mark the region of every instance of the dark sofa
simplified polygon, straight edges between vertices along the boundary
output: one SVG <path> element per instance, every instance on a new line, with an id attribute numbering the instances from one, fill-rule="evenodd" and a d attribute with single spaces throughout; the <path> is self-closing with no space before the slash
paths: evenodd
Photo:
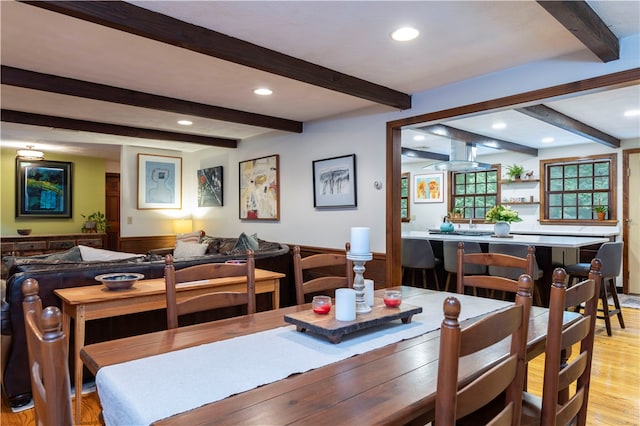
<path id="1" fill-rule="evenodd" d="M 39 284 L 39 294 L 44 306 L 61 306 L 60 301 L 53 291 L 57 289 L 93 285 L 98 285 L 94 277 L 101 274 L 116 272 L 126 272 L 141 273 L 147 278 L 158 278 L 164 275 L 164 260 L 162 254 L 152 253 L 140 258 L 108 262 L 78 262 L 59 260 L 48 261 L 42 257 L 14 259 L 5 259 L 9 272 L 6 284 L 6 301 L 3 316 L 2 331 L 2 335 L 11 335 L 11 345 L 5 369 L 3 373 L 3 388 L 12 406 L 22 405 L 30 401 L 31 394 L 22 306 L 23 297 L 21 289 L 23 282 L 28 278 L 35 278 Z M 87 344 L 166 329 L 166 314 L 164 310 L 160 310 L 118 317 L 89 321 L 86 326 L 85 344 Z M 256 267 L 288 274 L 290 269 L 289 247 L 284 244 L 261 241 L 261 248 L 255 250 Z M 239 253 L 223 253 L 219 252 L 175 260 L 175 267 L 179 269 L 193 265 L 241 258 L 246 255 Z M 258 310 L 271 308 L 270 295 L 258 295 Z M 216 319 L 233 315 L 235 312 L 216 312 L 199 318 L 194 321 Z M 74 351 L 70 350 L 70 371 L 74 371 L 72 356 Z M 280 293 L 286 297 L 290 292 L 284 289 Z M 281 300 L 282 306 L 286 306 L 289 300 Z M 281 286 L 285 286 L 288 280 L 281 280 Z M 72 334 L 70 340 L 71 349 L 74 343 Z M 89 374 L 85 369 L 85 380 Z"/>

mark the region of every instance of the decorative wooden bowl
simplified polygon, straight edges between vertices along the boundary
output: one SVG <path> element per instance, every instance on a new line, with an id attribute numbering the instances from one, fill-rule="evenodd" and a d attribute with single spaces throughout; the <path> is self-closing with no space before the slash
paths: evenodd
<path id="1" fill-rule="evenodd" d="M 104 285 L 110 290 L 123 290 L 131 288 L 135 282 L 145 277 L 143 274 L 135 273 L 111 273 L 109 274 L 104 274 L 96 276 L 95 279 L 100 282 Z"/>

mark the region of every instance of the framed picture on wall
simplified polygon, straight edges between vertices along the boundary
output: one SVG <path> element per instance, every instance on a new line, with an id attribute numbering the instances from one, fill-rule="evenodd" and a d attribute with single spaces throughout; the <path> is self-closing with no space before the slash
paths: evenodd
<path id="1" fill-rule="evenodd" d="M 223 206 L 223 167 L 221 166 L 197 170 L 198 186 L 198 207 Z"/>
<path id="2" fill-rule="evenodd" d="M 239 162 L 239 218 L 243 220 L 280 220 L 279 185 L 279 155 L 273 155 L 245 161 Z"/>
<path id="3" fill-rule="evenodd" d="M 72 179 L 73 163 L 65 162 L 41 160 L 29 160 L 17 158 L 16 163 L 16 217 L 67 218 L 72 218 Z"/>
<path id="4" fill-rule="evenodd" d="M 356 158 L 355 154 L 313 161 L 313 177 L 314 207 L 319 208 L 348 208 L 357 206 L 356 179 Z"/>
<path id="5" fill-rule="evenodd" d="M 434 173 L 430 174 L 420 174 L 414 175 L 413 195 L 414 203 L 440 203 L 444 201 L 443 195 L 444 177 L 444 173 Z"/>
<path id="6" fill-rule="evenodd" d="M 182 159 L 178 157 L 165 156 L 145 154 L 138 154 L 138 200 L 137 207 L 139 210 L 148 209 L 181 209 L 181 191 L 182 187 L 181 172 Z"/>

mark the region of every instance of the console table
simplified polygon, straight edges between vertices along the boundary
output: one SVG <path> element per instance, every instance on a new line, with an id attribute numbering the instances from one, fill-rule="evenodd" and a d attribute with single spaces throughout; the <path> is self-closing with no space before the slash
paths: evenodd
<path id="1" fill-rule="evenodd" d="M 75 320 L 74 335 L 75 342 L 74 351 L 76 422 L 80 422 L 81 414 L 82 380 L 83 364 L 80 358 L 80 350 L 84 347 L 85 329 L 85 322 L 89 320 L 111 317 L 166 308 L 166 295 L 164 278 L 158 278 L 137 281 L 131 289 L 118 291 L 110 291 L 101 285 L 77 287 L 55 290 L 54 293 L 62 300 L 63 316 L 63 331 L 69 337 L 71 317 Z M 246 291 L 246 280 L 241 277 L 227 277 L 180 284 L 177 288 L 177 296 L 178 300 L 210 292 L 214 289 L 218 291 Z M 280 279 L 285 277 L 285 274 L 259 269 L 255 269 L 255 294 L 266 293 L 272 293 L 272 299 L 273 309 L 279 309 L 279 295 Z"/>
<path id="2" fill-rule="evenodd" d="M 4 256 L 8 255 L 27 256 L 52 253 L 67 250 L 78 245 L 83 245 L 95 248 L 102 248 L 106 246 L 106 233 L 78 233 L 76 234 L 58 234 L 36 235 L 14 236 L 4 236 L 0 237 L 1 255 Z"/>

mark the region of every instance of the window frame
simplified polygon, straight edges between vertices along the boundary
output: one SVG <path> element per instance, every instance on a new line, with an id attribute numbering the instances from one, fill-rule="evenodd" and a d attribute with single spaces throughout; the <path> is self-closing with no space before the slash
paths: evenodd
<path id="1" fill-rule="evenodd" d="M 617 205 L 617 153 L 605 154 L 592 155 L 584 157 L 576 157 L 554 158 L 540 160 L 540 199 L 539 222 L 542 224 L 555 225 L 578 225 L 601 226 L 609 226 L 617 224 L 618 220 Z M 577 165 L 589 163 L 594 164 L 603 160 L 609 161 L 609 183 L 608 194 L 609 202 L 607 219 L 603 220 L 598 220 L 597 218 L 587 219 L 549 219 L 549 198 L 550 192 L 548 189 L 550 182 L 550 178 L 548 175 L 549 168 L 553 166 L 576 164 Z M 585 192 L 595 192 L 592 190 Z"/>
<path id="2" fill-rule="evenodd" d="M 455 208 L 455 175 L 460 174 L 477 173 L 491 171 L 496 171 L 496 182 L 497 186 L 496 197 L 496 204 L 501 204 L 501 164 L 492 164 L 490 169 L 473 171 L 466 171 L 456 172 L 452 171 L 448 173 L 449 187 L 448 208 L 448 212 L 452 212 Z M 462 217 L 457 219 L 450 217 L 450 221 L 456 223 L 469 223 L 469 218 L 465 217 L 465 211 L 463 208 Z M 481 217 L 475 217 L 471 219 L 471 223 L 485 223 L 485 216 Z"/>

